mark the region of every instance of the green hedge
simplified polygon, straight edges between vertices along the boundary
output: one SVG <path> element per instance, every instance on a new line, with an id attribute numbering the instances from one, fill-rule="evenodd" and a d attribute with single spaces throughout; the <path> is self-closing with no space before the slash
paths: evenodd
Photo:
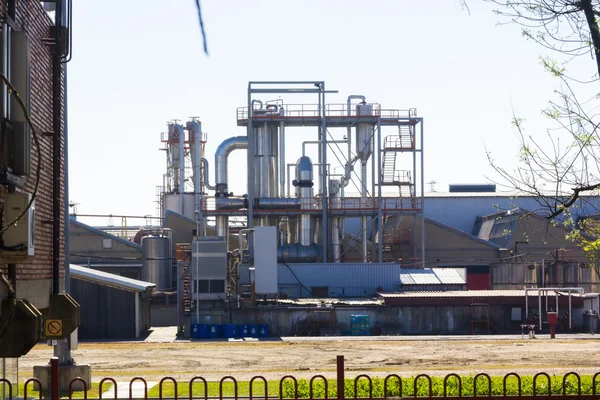
<path id="1" fill-rule="evenodd" d="M 397 378 L 389 378 L 388 383 L 388 397 L 414 397 L 414 378 L 402 378 L 402 391 L 401 395 Z M 474 376 L 462 376 L 462 396 L 474 396 Z M 372 397 L 384 397 L 384 378 L 372 378 Z M 521 395 L 533 395 L 533 376 L 526 376 L 521 378 Z M 550 387 L 551 394 L 563 394 L 563 376 L 552 376 Z M 444 378 L 432 378 L 432 396 L 444 396 Z M 492 377 L 491 390 L 493 396 L 503 396 L 503 377 Z M 298 398 L 310 398 L 309 380 L 301 378 L 298 382 Z M 457 377 L 452 377 L 447 380 L 446 396 L 458 396 L 459 386 Z M 325 386 L 322 379 L 315 379 L 313 383 L 313 398 L 324 398 L 325 392 Z M 429 383 L 427 379 L 421 377 L 417 382 L 417 396 L 429 396 Z M 477 396 L 484 396 L 489 395 L 488 380 L 484 377 L 479 377 L 477 383 Z M 358 397 L 369 397 L 369 384 L 367 379 L 363 378 L 358 381 L 357 386 Z M 518 395 L 518 380 L 514 377 L 508 377 L 506 387 L 506 395 Z M 592 394 L 592 376 L 582 376 L 581 381 L 581 394 Z M 283 398 L 295 398 L 293 380 L 288 379 L 283 384 Z M 566 388 L 566 394 L 578 394 L 577 380 L 575 376 L 567 377 Z M 545 377 L 539 376 L 536 382 L 538 395 L 548 394 L 548 383 Z M 355 397 L 354 384 L 354 379 L 346 379 L 344 386 L 346 399 Z M 327 393 L 329 398 L 337 398 L 337 381 L 328 379 Z M 596 391 L 600 394 L 600 377 L 596 383 Z"/>

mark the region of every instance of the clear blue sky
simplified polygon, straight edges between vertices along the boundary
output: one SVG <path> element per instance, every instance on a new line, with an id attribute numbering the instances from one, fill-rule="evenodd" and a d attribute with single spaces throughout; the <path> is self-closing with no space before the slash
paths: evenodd
<path id="1" fill-rule="evenodd" d="M 339 90 L 339 95 L 331 95 L 328 102 L 342 103 L 349 94 L 363 94 L 384 108 L 417 108 L 419 115 L 425 118 L 425 181 L 437 180 L 437 191 L 446 191 L 448 183 L 482 183 L 491 172 L 483 146 L 492 149 L 499 162 L 508 166 L 516 160 L 517 142 L 510 121 L 513 108 L 528 120 L 529 132 L 542 134 L 545 121 L 540 114 L 557 83 L 543 73 L 538 56 L 545 54 L 540 47 L 522 37 L 519 28 L 511 25 L 497 26 L 498 18 L 487 4 L 470 1 L 470 13 L 462 9 L 458 0 L 416 1 L 312 0 L 294 1 L 202 0 L 210 56 L 204 56 L 194 0 L 105 1 L 101 2 L 74 2 L 73 59 L 69 66 L 70 198 L 79 204 L 78 213 L 154 215 L 155 187 L 161 183 L 166 164 L 159 137 L 169 120 L 199 116 L 208 135 L 207 158 L 212 161 L 215 148 L 225 138 L 246 133 L 236 126 L 235 109 L 245 104 L 248 80 L 325 80 L 328 88 Z M 238 156 L 230 170 L 231 189 L 238 194 L 245 193 L 245 159 Z M 299 142 L 316 138 L 316 132 L 307 138 L 304 133 L 288 138 L 287 162 L 293 161 L 300 155 Z"/>

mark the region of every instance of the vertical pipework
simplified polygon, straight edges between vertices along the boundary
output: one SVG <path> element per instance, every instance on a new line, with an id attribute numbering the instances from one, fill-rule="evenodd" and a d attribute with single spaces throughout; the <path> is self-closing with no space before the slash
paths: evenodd
<path id="1" fill-rule="evenodd" d="M 279 131 L 279 171 L 280 177 L 279 175 L 280 191 L 280 197 L 285 197 L 285 179 L 286 181 L 285 172 L 285 166 L 286 168 L 285 159 L 285 125 L 284 121 L 281 121 Z"/>
<path id="2" fill-rule="evenodd" d="M 188 122 L 187 127 L 193 141 L 191 144 L 193 148 L 191 152 L 194 180 L 195 208 L 198 214 L 198 220 L 200 225 L 198 235 L 201 236 L 205 236 L 205 227 L 201 204 L 202 197 L 201 170 L 201 139 L 202 135 L 200 122 L 194 119 L 194 120 Z"/>
<path id="3" fill-rule="evenodd" d="M 10 80 L 9 67 L 10 64 L 9 59 L 9 48 L 10 44 L 9 25 L 4 23 L 2 27 L 2 74 Z M 8 89 L 4 82 L 1 86 L 2 104 L 2 119 L 9 117 L 8 111 L 9 104 Z"/>
<path id="4" fill-rule="evenodd" d="M 220 236 L 224 238 L 226 242 L 226 249 L 229 250 L 229 245 L 228 224 L 228 216 L 224 216 L 220 215 L 216 217 L 216 236 Z"/>
<path id="5" fill-rule="evenodd" d="M 293 184 L 298 187 L 298 194 L 301 200 L 301 210 L 309 210 L 313 208 L 313 165 L 309 157 L 301 156 L 296 165 L 296 179 Z M 302 213 L 300 216 L 299 236 L 298 241 L 300 245 L 307 246 L 313 243 L 314 234 L 313 223 L 313 219 L 311 213 Z"/>
<path id="6" fill-rule="evenodd" d="M 332 258 L 334 263 L 341 263 L 341 253 L 340 230 L 340 217 L 336 217 L 331 220 L 332 225 L 331 228 Z M 330 193 L 331 205 L 339 209 L 340 203 L 340 197 L 341 181 L 333 180 L 329 181 L 330 186 L 329 191 Z"/>
<path id="7" fill-rule="evenodd" d="M 61 156 L 62 114 L 61 110 L 62 102 L 62 40 L 61 36 L 62 18 L 62 0 L 56 0 L 55 20 L 53 66 L 53 93 L 52 97 L 53 121 L 53 218 L 53 294 L 59 294 L 60 270 L 60 257 L 61 253 L 60 244 L 61 212 Z"/>
<path id="8" fill-rule="evenodd" d="M 179 204 L 180 214 L 184 215 L 184 208 L 185 176 L 185 134 L 182 126 L 177 124 L 176 123 L 175 128 L 178 135 L 179 145 L 180 148 L 179 151 Z"/>
<path id="9" fill-rule="evenodd" d="M 362 161 L 361 166 L 361 207 L 365 207 L 367 199 L 367 163 Z M 367 231 L 367 217 L 362 215 L 361 219 L 362 241 L 362 250 L 363 262 L 367 263 L 367 252 L 368 248 L 367 243 L 368 238 Z"/>

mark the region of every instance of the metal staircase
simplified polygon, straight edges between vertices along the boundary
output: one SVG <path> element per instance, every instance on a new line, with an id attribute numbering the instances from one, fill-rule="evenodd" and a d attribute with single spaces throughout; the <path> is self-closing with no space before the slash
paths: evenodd
<path id="1" fill-rule="evenodd" d="M 415 150 L 415 125 L 410 123 L 402 122 L 398 124 L 398 134 L 385 137 L 382 152 L 382 170 L 381 184 L 387 186 L 398 186 L 399 192 L 399 197 L 406 198 L 412 198 L 415 194 L 413 181 L 411 183 L 411 175 L 409 171 L 400 170 L 396 170 L 397 153 L 410 152 Z"/>

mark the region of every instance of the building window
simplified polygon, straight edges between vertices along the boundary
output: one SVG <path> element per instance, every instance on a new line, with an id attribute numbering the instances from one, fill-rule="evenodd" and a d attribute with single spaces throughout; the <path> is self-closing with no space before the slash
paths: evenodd
<path id="1" fill-rule="evenodd" d="M 225 291 L 225 281 L 223 280 L 211 280 L 210 283 L 210 293 L 224 293 Z"/>
<path id="2" fill-rule="evenodd" d="M 198 293 L 209 293 L 209 280 L 199 280 L 198 283 Z"/>

